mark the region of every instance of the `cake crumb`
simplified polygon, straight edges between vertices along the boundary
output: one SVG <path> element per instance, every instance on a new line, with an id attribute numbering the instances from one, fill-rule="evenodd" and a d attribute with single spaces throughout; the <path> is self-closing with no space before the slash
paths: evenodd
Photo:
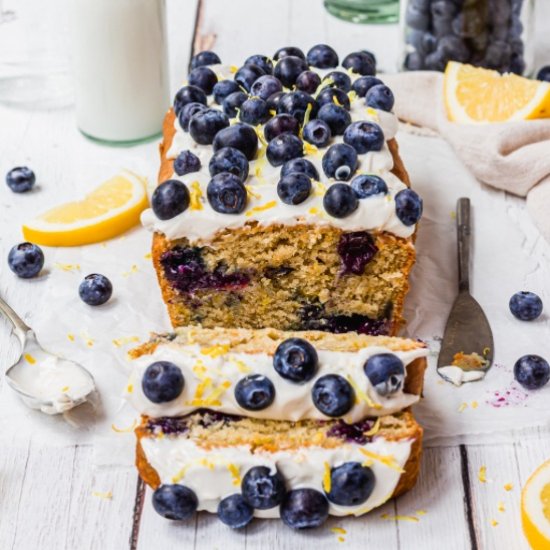
<path id="1" fill-rule="evenodd" d="M 478 478 L 481 483 L 485 483 L 487 482 L 486 471 L 486 466 L 484 465 L 482 465 L 479 470 L 478 474 Z"/>
<path id="2" fill-rule="evenodd" d="M 461 351 L 455 354 L 452 361 L 451 365 L 456 366 L 462 369 L 479 369 L 483 368 L 487 365 L 488 361 L 478 354 L 479 353 L 474 352 L 467 354 Z"/>
<path id="3" fill-rule="evenodd" d="M 97 491 L 92 491 L 92 496 L 100 498 L 107 500 L 112 500 L 113 494 L 112 496 L 112 491 L 103 492 Z"/>

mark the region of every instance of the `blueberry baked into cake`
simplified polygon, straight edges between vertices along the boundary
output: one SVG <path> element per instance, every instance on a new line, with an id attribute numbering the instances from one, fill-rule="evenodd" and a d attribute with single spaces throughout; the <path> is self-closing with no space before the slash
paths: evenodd
<path id="1" fill-rule="evenodd" d="M 355 331 L 367 334 L 395 334 L 403 323 L 402 312 L 410 271 L 415 259 L 414 239 L 416 224 L 422 213 L 422 201 L 410 187 L 394 138 L 397 128 L 392 91 L 376 78 L 374 56 L 364 51 L 348 54 L 340 68 L 337 53 L 326 45 L 314 46 L 305 56 L 298 48 L 281 48 L 272 59 L 258 54 L 247 59 L 242 67 L 222 65 L 216 53 L 203 52 L 195 56 L 187 84 L 179 90 L 164 122 L 159 185 L 152 196 L 152 208 L 143 214 L 143 224 L 154 232 L 153 260 L 173 326 L 272 328 L 291 330 Z"/>

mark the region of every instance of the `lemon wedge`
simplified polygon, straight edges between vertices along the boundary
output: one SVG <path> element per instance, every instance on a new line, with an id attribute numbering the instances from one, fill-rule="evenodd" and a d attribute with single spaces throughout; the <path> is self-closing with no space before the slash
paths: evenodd
<path id="1" fill-rule="evenodd" d="M 23 225 L 23 234 L 25 239 L 36 244 L 47 246 L 76 246 L 99 242 L 115 237 L 139 223 L 140 214 L 148 205 L 145 180 L 129 172 L 124 172 L 109 179 L 96 188 L 82 200 L 68 203 L 55 207 Z"/>
<path id="2" fill-rule="evenodd" d="M 452 121 L 462 123 L 481 123 L 514 121 L 550 117 L 550 83 L 527 79 L 514 74 L 506 74 L 502 75 L 496 71 L 479 68 L 456 62 L 448 62 L 444 77 L 444 95 L 448 118 Z"/>
<path id="3" fill-rule="evenodd" d="M 531 476 L 526 483 L 522 491 L 521 504 L 521 508 L 522 522 L 524 533 L 531 547 L 535 550 L 546 550 L 550 549 L 550 460 L 542 464 Z"/>

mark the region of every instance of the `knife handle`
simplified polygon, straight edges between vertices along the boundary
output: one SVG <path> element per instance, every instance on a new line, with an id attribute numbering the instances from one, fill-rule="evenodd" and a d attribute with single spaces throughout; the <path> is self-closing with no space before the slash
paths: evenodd
<path id="1" fill-rule="evenodd" d="M 470 220 L 470 199 L 462 197 L 457 201 L 457 234 L 458 256 L 458 269 L 459 291 L 469 291 L 469 270 L 470 240 L 471 229 Z"/>

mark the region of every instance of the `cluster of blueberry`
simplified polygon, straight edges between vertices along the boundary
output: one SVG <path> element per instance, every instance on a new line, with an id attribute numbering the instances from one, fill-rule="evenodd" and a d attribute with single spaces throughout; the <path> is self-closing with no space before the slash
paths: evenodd
<path id="1" fill-rule="evenodd" d="M 523 25 L 520 18 L 523 0 L 409 0 L 406 12 L 406 42 L 413 51 L 409 52 L 405 60 L 405 67 L 410 70 L 444 70 L 448 61 L 466 62 L 475 65 L 506 72 L 523 73 L 525 69 L 523 33 Z"/>
<path id="2" fill-rule="evenodd" d="M 277 348 L 273 357 L 273 369 L 284 379 L 295 384 L 302 384 L 312 379 L 318 371 L 318 356 L 314 347 L 306 340 L 299 338 L 291 338 L 282 342 Z M 316 408 L 328 417 L 339 417 L 349 412 L 355 401 L 355 394 L 352 386 L 344 377 L 334 374 L 328 374 L 317 378 L 312 389 L 312 400 Z M 142 389 L 146 397 L 154 403 L 163 403 L 172 401 L 181 395 L 185 382 L 180 367 L 168 361 L 160 361 L 152 364 L 146 369 L 142 381 Z M 389 396 L 402 389 L 406 370 L 402 362 L 396 355 L 389 353 L 382 353 L 371 356 L 365 363 L 364 372 L 378 394 L 382 396 Z M 271 405 L 275 398 L 275 386 L 268 377 L 258 374 L 251 374 L 241 379 L 235 386 L 234 395 L 239 406 L 246 410 L 257 411 L 265 409 Z"/>
<path id="3" fill-rule="evenodd" d="M 241 492 L 230 495 L 220 501 L 217 512 L 220 521 L 233 528 L 243 528 L 253 519 L 254 509 L 265 510 L 279 507 L 281 519 L 289 527 L 299 529 L 318 527 L 325 522 L 329 514 L 329 502 L 342 506 L 358 506 L 364 503 L 373 492 L 376 480 L 372 470 L 358 462 L 346 462 L 330 469 L 330 490 L 322 492 L 311 488 L 303 488 L 286 491 L 284 478 L 278 470 L 273 471 L 265 466 L 256 466 L 249 469 L 243 477 L 241 485 Z M 182 485 L 165 484 L 157 488 L 153 496 L 153 506 L 159 514 L 169 519 L 183 520 L 192 516 L 197 511 L 198 501 L 196 494 L 189 488 Z"/>
<path id="4" fill-rule="evenodd" d="M 213 52 L 201 52 L 193 58 L 188 84 L 177 92 L 174 102 L 174 111 L 182 128 L 200 145 L 213 145 L 214 153 L 208 167 L 212 178 L 207 187 L 207 199 L 214 211 L 226 214 L 240 214 L 246 209 L 247 193 L 244 183 L 249 173 L 248 163 L 255 158 L 258 147 L 258 134 L 254 127 L 263 124 L 263 137 L 267 143 L 266 156 L 271 166 L 283 166 L 277 190 L 282 202 L 292 205 L 303 203 L 311 193 L 311 179 L 319 181 L 319 174 L 313 165 L 304 158 L 304 141 L 318 148 L 328 147 L 322 159 L 323 171 L 327 177 L 341 182 L 350 180 L 358 167 L 358 155 L 381 150 L 385 141 L 381 127 L 369 121 L 351 122 L 349 91 L 364 99 L 366 106 L 386 111 L 392 110 L 394 99 L 391 90 L 375 77 L 375 58 L 367 51 L 351 52 L 342 62 L 342 67 L 360 75 L 353 83 L 347 72 L 331 71 L 323 79 L 309 67 L 324 69 L 338 67 L 338 54 L 327 45 L 316 45 L 305 55 L 300 49 L 292 47 L 280 48 L 271 59 L 262 55 L 253 55 L 234 73 L 234 80 L 220 80 L 209 65 L 220 63 L 219 57 Z M 362 198 L 389 192 L 382 178 L 371 176 L 357 176 L 350 185 L 342 183 L 331 184 L 324 197 L 323 204 L 327 213 L 336 218 L 346 217 L 356 210 Z M 184 182 L 169 180 L 159 185 L 152 198 L 152 209 L 160 220 L 170 219 L 185 211 L 190 205 L 190 194 Z M 396 213 L 405 225 L 414 225 L 422 215 L 422 201 L 413 190 L 402 190 L 396 197 Z M 174 171 L 180 176 L 201 170 L 200 158 L 186 149 L 174 160 Z M 208 108 L 207 96 L 211 94 L 220 108 Z M 332 137 L 342 135 L 344 143 L 329 145 Z M 230 118 L 238 118 L 237 122 L 230 124 Z"/>

